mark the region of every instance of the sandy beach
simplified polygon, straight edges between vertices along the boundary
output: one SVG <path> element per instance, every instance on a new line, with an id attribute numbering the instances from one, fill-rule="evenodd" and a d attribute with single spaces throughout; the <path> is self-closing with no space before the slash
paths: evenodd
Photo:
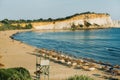
<path id="1" fill-rule="evenodd" d="M 10 31 L 0 31 L 0 57 L 1 55 L 0 59 L 0 63 L 4 64 L 5 66 L 3 68 L 19 67 L 23 67 L 29 70 L 32 76 L 35 76 L 34 71 L 35 73 L 36 67 L 36 57 L 35 55 L 31 55 L 31 53 L 35 53 L 34 51 L 36 48 L 32 46 L 22 43 L 18 41 L 14 40 L 11 39 L 10 36 L 18 32 L 26 31 L 24 30 L 12 30 Z M 76 75 L 84 75 L 89 76 L 95 80 L 107 80 L 103 77 L 107 76 L 108 77 L 112 76 L 112 75 L 105 72 L 101 70 L 96 69 L 93 71 L 86 71 L 82 69 L 78 69 L 70 68 L 66 66 L 50 61 L 50 80 L 63 80 L 71 76 Z M 115 77 L 119 79 L 120 79 L 120 76 L 113 76 Z M 95 76 L 98 75 L 100 76 Z"/>

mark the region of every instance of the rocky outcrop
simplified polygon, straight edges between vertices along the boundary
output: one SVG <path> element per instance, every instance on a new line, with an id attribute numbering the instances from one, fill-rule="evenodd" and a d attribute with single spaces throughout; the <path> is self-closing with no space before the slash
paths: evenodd
<path id="1" fill-rule="evenodd" d="M 62 20 L 58 20 L 47 22 L 33 22 L 32 24 L 35 29 L 71 29 L 73 25 L 78 29 L 84 29 L 99 28 L 107 28 L 112 26 L 113 24 L 112 20 L 110 16 L 111 15 L 99 13 L 89 13 L 87 14 L 80 14 L 70 17 L 67 19 Z"/>
<path id="2" fill-rule="evenodd" d="M 115 27 L 120 28 L 120 21 L 113 21 L 113 27 Z"/>

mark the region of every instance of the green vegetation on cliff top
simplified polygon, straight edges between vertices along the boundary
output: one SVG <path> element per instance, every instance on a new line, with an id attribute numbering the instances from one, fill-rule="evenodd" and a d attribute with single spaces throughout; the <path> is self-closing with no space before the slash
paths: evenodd
<path id="1" fill-rule="evenodd" d="M 91 12 L 87 11 L 89 12 L 77 13 L 73 15 L 62 18 L 52 19 L 53 18 L 43 19 L 42 18 L 31 20 L 26 20 L 22 19 L 18 20 L 10 20 L 6 19 L 11 23 L 25 23 L 38 22 L 45 22 L 58 21 L 69 19 L 76 16 L 80 15 L 89 14 L 99 14 L 110 15 L 107 13 L 99 13 Z M 7 20 L 5 19 L 1 21 L 0 22 L 4 22 L 2 21 Z"/>
<path id="2" fill-rule="evenodd" d="M 30 23 L 35 22 L 49 22 L 60 21 L 72 18 L 73 17 L 80 15 L 89 14 L 97 14 L 110 15 L 107 13 L 99 13 L 89 12 L 85 12 L 83 13 L 78 13 L 71 16 L 68 16 L 64 18 L 60 18 L 54 19 L 50 18 L 46 19 L 41 19 L 43 18 L 32 20 L 26 20 L 22 19 L 18 20 L 11 20 L 5 19 L 0 21 L 0 31 L 9 30 L 23 29 L 29 29 L 33 28 L 32 24 Z M 72 30 L 82 28 L 83 26 L 84 25 L 79 25 L 79 27 L 75 27 L 74 24 L 71 28 Z M 24 27 L 19 24 L 24 23 L 25 23 L 25 26 Z M 89 25 L 85 25 L 87 26 L 91 25 L 87 23 Z M 12 25 L 15 24 L 17 25 Z"/>
<path id="3" fill-rule="evenodd" d="M 31 23 L 26 24 L 25 27 L 20 26 L 20 24 L 18 22 L 17 25 L 12 25 L 12 24 L 11 20 L 5 19 L 1 21 L 0 26 L 0 31 L 9 30 L 14 30 L 18 29 L 16 30 L 25 29 L 30 29 L 34 26 L 31 25 Z"/>

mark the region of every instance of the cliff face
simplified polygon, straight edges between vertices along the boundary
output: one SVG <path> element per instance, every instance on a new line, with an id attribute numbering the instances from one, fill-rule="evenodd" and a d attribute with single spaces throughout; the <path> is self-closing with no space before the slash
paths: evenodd
<path id="1" fill-rule="evenodd" d="M 113 26 L 119 28 L 120 28 L 120 21 L 113 21 Z"/>
<path id="2" fill-rule="evenodd" d="M 73 26 L 71 25 L 77 26 L 78 29 L 84 29 L 99 28 L 107 28 L 112 26 L 113 24 L 111 17 L 107 14 L 98 14 L 93 13 L 89 14 L 83 14 L 74 16 L 68 19 L 66 19 L 58 21 L 44 22 L 36 22 L 32 23 L 33 27 L 36 29 L 69 29 Z"/>

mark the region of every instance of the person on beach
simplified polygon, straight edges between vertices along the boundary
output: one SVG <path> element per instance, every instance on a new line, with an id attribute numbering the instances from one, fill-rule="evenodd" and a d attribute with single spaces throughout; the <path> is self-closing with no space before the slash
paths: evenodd
<path id="1" fill-rule="evenodd" d="M 113 67 L 110 67 L 109 70 L 111 73 L 113 69 Z"/>
<path id="2" fill-rule="evenodd" d="M 109 68 L 109 70 L 112 75 L 112 76 L 116 76 L 117 75 L 113 67 Z"/>
<path id="3" fill-rule="evenodd" d="M 13 40 L 11 41 L 14 42 L 14 37 L 12 36 L 9 37 Z"/>

